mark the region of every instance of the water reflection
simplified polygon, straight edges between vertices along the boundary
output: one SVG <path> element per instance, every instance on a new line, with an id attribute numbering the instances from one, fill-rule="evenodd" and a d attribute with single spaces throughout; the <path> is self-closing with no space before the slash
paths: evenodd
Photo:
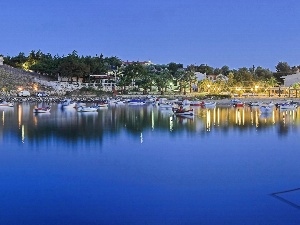
<path id="1" fill-rule="evenodd" d="M 79 113 L 74 109 L 63 110 L 57 104 L 53 104 L 49 114 L 32 114 L 34 104 L 24 103 L 16 104 L 14 108 L 8 109 L 0 108 L 1 117 L 2 123 L 0 127 L 1 133 L 11 131 L 18 134 L 18 130 L 21 130 L 21 139 L 23 143 L 25 139 L 46 138 L 53 136 L 65 139 L 70 141 L 82 138 L 87 139 L 97 139 L 101 140 L 104 134 L 117 135 L 124 130 L 128 133 L 134 135 L 139 134 L 141 143 L 143 143 L 143 131 L 148 130 L 157 131 L 159 130 L 172 133 L 181 132 L 200 133 L 211 132 L 215 129 L 228 130 L 228 128 L 237 128 L 241 131 L 248 129 L 267 129 L 274 126 L 278 126 L 278 134 L 284 134 L 288 132 L 290 127 L 299 125 L 298 110 L 292 110 L 280 111 L 275 109 L 270 113 L 260 113 L 259 109 L 246 107 L 242 108 L 221 107 L 217 107 L 213 109 L 194 108 L 195 112 L 195 117 L 175 117 L 170 110 L 161 110 L 152 105 L 147 106 L 129 107 L 125 106 L 108 108 L 97 112 L 83 113 Z"/>

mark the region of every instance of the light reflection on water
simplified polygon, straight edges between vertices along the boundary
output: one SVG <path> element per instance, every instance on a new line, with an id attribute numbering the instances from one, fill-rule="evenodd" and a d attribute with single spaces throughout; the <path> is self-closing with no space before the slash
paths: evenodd
<path id="1" fill-rule="evenodd" d="M 261 114 L 257 108 L 242 108 L 220 107 L 209 109 L 195 108 L 195 117 L 173 117 L 171 113 L 152 106 L 129 107 L 125 106 L 102 109 L 96 113 L 79 113 L 74 109 L 62 110 L 59 105 L 53 104 L 50 114 L 32 114 L 34 104 L 22 103 L 10 108 L 0 108 L 1 121 L 0 128 L 0 199 L 0 224 L 169 224 L 300 224 L 300 211 L 274 198 L 269 194 L 300 187 L 300 153 L 297 147 L 300 131 L 299 109 L 294 111 L 279 111 L 275 109 L 270 114 Z M 297 205 L 296 194 L 288 198 Z"/>

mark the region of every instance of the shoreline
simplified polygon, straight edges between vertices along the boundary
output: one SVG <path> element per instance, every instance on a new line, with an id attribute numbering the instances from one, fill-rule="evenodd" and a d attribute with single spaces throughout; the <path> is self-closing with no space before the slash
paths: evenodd
<path id="1" fill-rule="evenodd" d="M 80 101 L 89 102 L 98 101 L 117 98 L 127 99 L 130 98 L 147 98 L 147 95 L 118 95 L 114 97 L 103 95 L 105 96 L 83 95 L 73 95 L 69 96 L 58 96 L 40 97 L 32 96 L 28 97 L 8 96 L 0 96 L 1 101 L 14 102 L 37 102 L 37 103 L 41 102 L 56 103 L 68 98 L 74 101 Z M 220 105 L 225 104 L 231 104 L 231 100 L 237 99 L 245 103 L 256 102 L 274 102 L 272 103 L 283 102 L 289 100 L 295 101 L 300 103 L 300 98 L 290 97 L 278 97 L 254 96 L 256 97 L 250 96 L 252 97 L 239 97 L 219 99 L 197 99 L 200 101 L 213 101 Z M 168 95 L 164 96 L 158 95 L 152 97 L 162 97 L 170 99 L 177 99 L 182 100 L 187 99 L 192 100 L 193 98 L 192 96 L 180 95 Z"/>

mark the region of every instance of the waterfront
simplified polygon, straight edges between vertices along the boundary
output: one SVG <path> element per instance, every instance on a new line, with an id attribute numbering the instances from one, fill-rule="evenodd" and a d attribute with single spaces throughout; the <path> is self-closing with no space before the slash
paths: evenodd
<path id="1" fill-rule="evenodd" d="M 196 108 L 194 119 L 174 117 L 167 111 L 162 111 L 153 106 L 115 107 L 103 109 L 96 113 L 78 113 L 74 110 L 63 110 L 56 104 L 52 105 L 51 113 L 36 115 L 32 114 L 33 104 L 23 103 L 10 108 L 0 108 L 0 141 L 1 145 L 0 156 L 0 194 L 0 224 L 300 224 L 300 211 L 296 206 L 300 204 L 298 191 L 280 195 L 294 205 L 276 199 L 270 194 L 300 187 L 299 178 L 300 171 L 298 141 L 300 130 L 299 110 L 282 112 L 275 110 L 271 114 L 261 115 L 258 109 L 246 107 L 242 108 L 220 107 L 213 109 Z"/>

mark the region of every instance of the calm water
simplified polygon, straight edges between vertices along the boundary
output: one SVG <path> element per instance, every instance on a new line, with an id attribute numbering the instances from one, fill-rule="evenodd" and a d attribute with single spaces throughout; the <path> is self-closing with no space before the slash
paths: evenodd
<path id="1" fill-rule="evenodd" d="M 270 194 L 293 189 L 300 188 L 300 150 L 299 146 L 300 130 L 300 111 L 274 112 L 268 115 L 261 115 L 257 109 L 244 108 L 238 109 L 226 107 L 209 110 L 195 108 L 196 112 L 194 119 L 173 117 L 166 111 L 161 111 L 151 106 L 114 107 L 102 110 L 97 113 L 77 113 L 74 109 L 62 111 L 59 105 L 52 105 L 51 114 L 36 115 L 32 114 L 33 104 L 23 103 L 10 108 L 0 108 L 0 200 L 0 224 L 36 225 L 51 224 L 231 224 L 300 224 L 300 191 L 296 190 L 286 193 Z"/>

